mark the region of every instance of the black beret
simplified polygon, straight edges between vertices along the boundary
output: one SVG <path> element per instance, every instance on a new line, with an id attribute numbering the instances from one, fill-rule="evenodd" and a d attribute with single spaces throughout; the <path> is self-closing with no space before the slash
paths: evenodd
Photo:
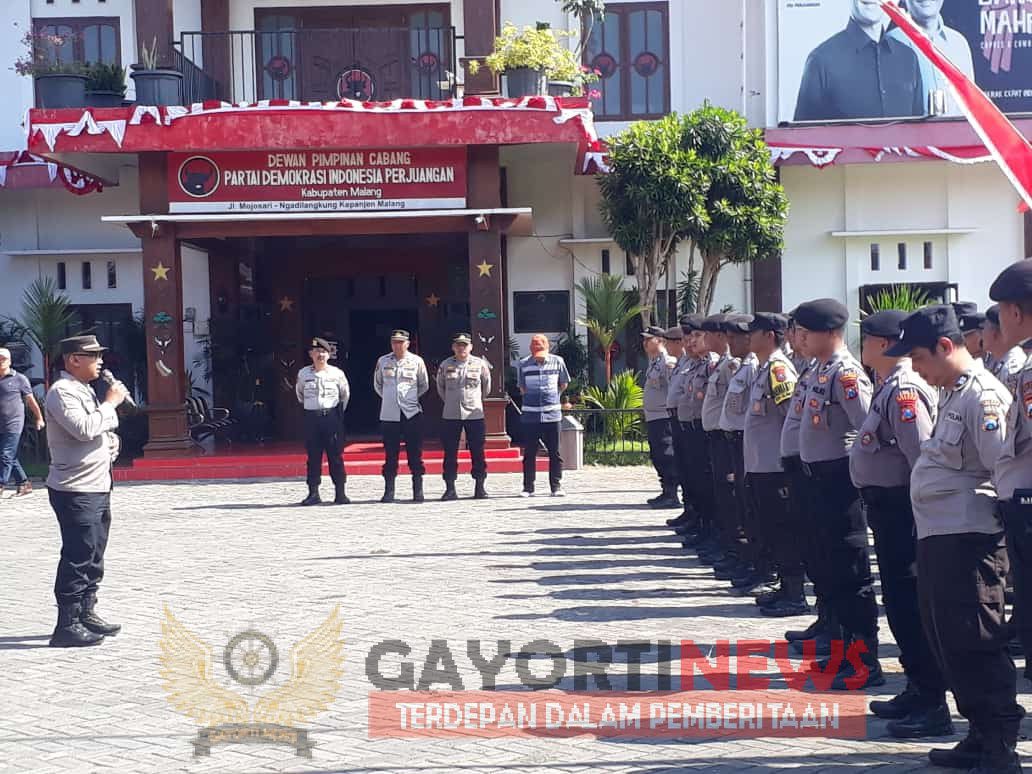
<path id="1" fill-rule="evenodd" d="M 679 325 L 667 329 L 664 336 L 667 341 L 681 341 L 683 334 L 681 326 Z"/>
<path id="2" fill-rule="evenodd" d="M 753 315 L 743 314 L 727 314 L 721 328 L 726 332 L 730 333 L 732 332 L 745 333 L 749 332 L 753 319 Z"/>
<path id="3" fill-rule="evenodd" d="M 909 312 L 898 310 L 881 310 L 868 316 L 860 323 L 861 333 L 865 335 L 883 338 L 898 339 L 903 321 L 909 316 Z"/>
<path id="4" fill-rule="evenodd" d="M 986 318 L 985 313 L 976 312 L 962 315 L 958 320 L 959 327 L 962 333 L 966 334 L 979 331 Z"/>
<path id="5" fill-rule="evenodd" d="M 964 316 L 977 313 L 978 309 L 976 303 L 967 301 L 951 303 L 958 321 Z"/>
<path id="6" fill-rule="evenodd" d="M 1003 271 L 990 286 L 989 296 L 994 301 L 1012 302 L 1032 298 L 1032 259 L 1025 259 L 1012 264 Z"/>
<path id="7" fill-rule="evenodd" d="M 999 312 L 999 304 L 994 304 L 987 309 L 985 314 L 986 322 L 989 322 L 997 328 L 1000 328 Z"/>
<path id="8" fill-rule="evenodd" d="M 680 318 L 679 322 L 683 333 L 688 333 L 695 331 L 703 330 L 702 325 L 705 318 L 700 314 L 689 314 Z"/>
<path id="9" fill-rule="evenodd" d="M 727 315 L 722 313 L 718 313 L 707 317 L 703 319 L 700 326 L 701 330 L 708 332 L 726 332 L 723 326 L 726 321 Z"/>
<path id="10" fill-rule="evenodd" d="M 787 329 L 787 318 L 781 314 L 765 312 L 756 312 L 749 327 L 750 331 L 760 331 L 783 332 Z"/>
<path id="11" fill-rule="evenodd" d="M 843 327 L 849 319 L 849 311 L 845 305 L 835 299 L 825 298 L 807 302 L 799 305 L 795 311 L 794 316 L 795 321 L 798 326 L 816 332 L 823 332 L 835 330 Z"/>
<path id="12" fill-rule="evenodd" d="M 923 308 L 907 317 L 902 323 L 898 341 L 886 350 L 885 354 L 891 357 L 907 356 L 915 347 L 924 347 L 932 350 L 940 338 L 953 336 L 961 333 L 955 311 L 951 305 L 943 304 Z"/>
<path id="13" fill-rule="evenodd" d="M 640 333 L 643 338 L 665 338 L 666 330 L 658 326 L 649 326 Z"/>

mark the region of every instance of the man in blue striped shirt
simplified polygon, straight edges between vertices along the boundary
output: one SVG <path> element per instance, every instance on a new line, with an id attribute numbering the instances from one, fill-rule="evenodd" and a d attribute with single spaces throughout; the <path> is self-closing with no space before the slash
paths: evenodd
<path id="1" fill-rule="evenodd" d="M 523 497 L 529 497 L 534 495 L 536 471 L 536 461 L 539 442 L 543 442 L 549 454 L 549 482 L 552 496 L 558 497 L 565 496 L 561 486 L 562 460 L 559 453 L 559 435 L 562 416 L 560 396 L 571 380 L 563 357 L 549 353 L 549 339 L 543 334 L 534 334 L 530 344 L 531 355 L 521 360 L 518 366 L 518 384 L 523 397 L 522 417 L 523 431 Z"/>

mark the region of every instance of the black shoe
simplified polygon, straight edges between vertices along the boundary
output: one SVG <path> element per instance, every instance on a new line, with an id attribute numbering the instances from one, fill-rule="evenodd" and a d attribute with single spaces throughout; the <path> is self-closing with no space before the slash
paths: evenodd
<path id="1" fill-rule="evenodd" d="M 655 502 L 650 502 L 650 507 L 654 509 L 664 509 L 681 508 L 684 506 L 674 492 L 665 495 Z"/>
<path id="2" fill-rule="evenodd" d="M 718 580 L 722 580 L 729 581 L 736 577 L 740 577 L 749 572 L 748 566 L 738 562 L 730 566 L 725 566 L 724 569 L 714 569 L 714 577 Z"/>
<path id="3" fill-rule="evenodd" d="M 780 598 L 772 604 L 761 607 L 760 611 L 762 615 L 769 617 L 789 617 L 808 614 L 812 610 L 805 599 L 796 599 Z"/>
<path id="4" fill-rule="evenodd" d="M 908 680 L 905 690 L 890 700 L 878 700 L 872 701 L 869 708 L 872 714 L 879 718 L 889 720 L 899 720 L 905 718 L 915 711 L 921 709 L 922 703 L 920 694 L 914 685 Z"/>
<path id="5" fill-rule="evenodd" d="M 984 752 L 978 765 L 970 770 L 969 774 L 1020 774 L 1022 770 L 1020 759 L 1016 751 L 1012 748 L 1003 753 L 990 756 Z"/>
<path id="6" fill-rule="evenodd" d="M 97 615 L 95 610 L 96 602 L 96 596 L 92 594 L 86 594 L 83 599 L 82 610 L 79 620 L 91 632 L 105 636 L 112 636 L 118 633 L 121 629 L 121 625 L 107 623 Z"/>
<path id="7" fill-rule="evenodd" d="M 769 573 L 753 570 L 755 571 L 732 578 L 731 583 L 733 588 L 742 590 L 747 592 L 759 586 L 772 581 L 775 577 Z"/>
<path id="8" fill-rule="evenodd" d="M 706 540 L 706 535 L 701 532 L 690 532 L 682 535 L 682 548 L 687 549 L 696 548 Z"/>
<path id="9" fill-rule="evenodd" d="M 443 501 L 451 501 L 458 500 L 458 496 L 455 487 L 454 483 L 446 483 L 446 489 L 440 499 Z"/>
<path id="10" fill-rule="evenodd" d="M 341 491 L 336 494 L 334 501 L 334 504 L 341 505 L 347 505 L 352 503 L 344 491 Z"/>
<path id="11" fill-rule="evenodd" d="M 760 593 L 756 594 L 754 600 L 757 605 L 761 607 L 766 607 L 775 604 L 784 598 L 784 591 L 779 585 L 768 590 L 765 590 Z"/>
<path id="12" fill-rule="evenodd" d="M 322 502 L 317 488 L 314 489 L 310 488 L 308 496 L 299 504 L 302 506 L 311 506 L 320 504 Z"/>
<path id="13" fill-rule="evenodd" d="M 859 670 L 844 656 L 842 664 L 830 686 L 832 690 L 857 690 L 884 685 L 886 681 L 878 659 L 878 644 L 876 638 L 870 637 L 862 640 L 866 646 L 866 650 L 859 654 L 860 666 Z"/>
<path id="14" fill-rule="evenodd" d="M 676 517 L 666 520 L 666 525 L 670 527 L 684 527 L 692 525 L 696 523 L 695 515 L 686 508 L 683 512 Z"/>
<path id="15" fill-rule="evenodd" d="M 832 641 L 830 635 L 821 632 L 817 637 L 804 640 L 793 640 L 789 642 L 789 649 L 794 653 L 798 655 L 813 655 L 823 657 L 830 656 L 832 651 Z"/>
<path id="16" fill-rule="evenodd" d="M 983 749 L 983 744 L 980 738 L 969 731 L 968 736 L 951 749 L 935 748 L 929 750 L 928 757 L 931 764 L 939 767 L 961 769 L 970 769 L 979 765 Z"/>
<path id="17" fill-rule="evenodd" d="M 929 737 L 938 736 L 948 736 L 954 734 L 954 728 L 948 708 L 945 703 L 935 707 L 915 710 L 905 718 L 890 721 L 886 727 L 892 737 L 903 739 Z"/>
<path id="18" fill-rule="evenodd" d="M 667 492 L 661 492 L 660 494 L 645 501 L 650 507 L 656 503 L 663 499 L 667 496 Z"/>
<path id="19" fill-rule="evenodd" d="M 380 502 L 383 503 L 395 503 L 395 484 L 394 480 L 389 480 L 385 482 L 385 490 Z"/>
<path id="20" fill-rule="evenodd" d="M 489 496 L 485 488 L 485 484 L 483 479 L 478 479 L 475 483 L 475 489 L 473 497 L 475 499 L 488 499 Z"/>
<path id="21" fill-rule="evenodd" d="M 82 606 L 77 604 L 64 605 L 59 608 L 59 615 L 57 624 L 49 642 L 49 647 L 85 647 L 100 644 L 104 639 L 104 635 L 96 633 L 90 630 L 81 622 Z"/>
<path id="22" fill-rule="evenodd" d="M 816 619 L 804 630 L 787 630 L 784 637 L 789 642 L 813 639 L 819 635 L 828 632 L 828 625 L 826 607 L 822 602 L 818 601 L 817 607 L 818 615 Z"/>

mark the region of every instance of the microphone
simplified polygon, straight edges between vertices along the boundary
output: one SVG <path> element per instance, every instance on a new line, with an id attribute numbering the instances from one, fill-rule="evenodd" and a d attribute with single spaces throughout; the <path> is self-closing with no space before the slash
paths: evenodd
<path id="1" fill-rule="evenodd" d="M 112 372 L 108 369 L 103 369 L 101 373 L 101 379 L 106 383 L 110 385 L 117 384 L 121 384 L 121 382 L 115 378 Z M 124 403 L 133 408 L 137 407 L 136 406 L 135 402 L 131 395 L 127 392 Z"/>

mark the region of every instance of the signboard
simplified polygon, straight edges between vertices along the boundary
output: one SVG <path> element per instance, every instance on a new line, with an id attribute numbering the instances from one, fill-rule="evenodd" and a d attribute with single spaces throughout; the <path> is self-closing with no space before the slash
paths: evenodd
<path id="1" fill-rule="evenodd" d="M 259 151 L 168 154 L 169 210 L 173 213 L 275 213 L 448 209 L 466 207 L 466 148 L 423 149 Z"/>
<path id="2" fill-rule="evenodd" d="M 961 112 L 935 68 L 888 19 L 876 0 L 778 0 L 779 58 L 779 121 L 819 121 L 936 115 L 961 116 Z M 1027 0 L 903 0 L 903 5 L 949 59 L 974 80 L 1005 113 L 1032 112 L 1032 3 Z"/>

